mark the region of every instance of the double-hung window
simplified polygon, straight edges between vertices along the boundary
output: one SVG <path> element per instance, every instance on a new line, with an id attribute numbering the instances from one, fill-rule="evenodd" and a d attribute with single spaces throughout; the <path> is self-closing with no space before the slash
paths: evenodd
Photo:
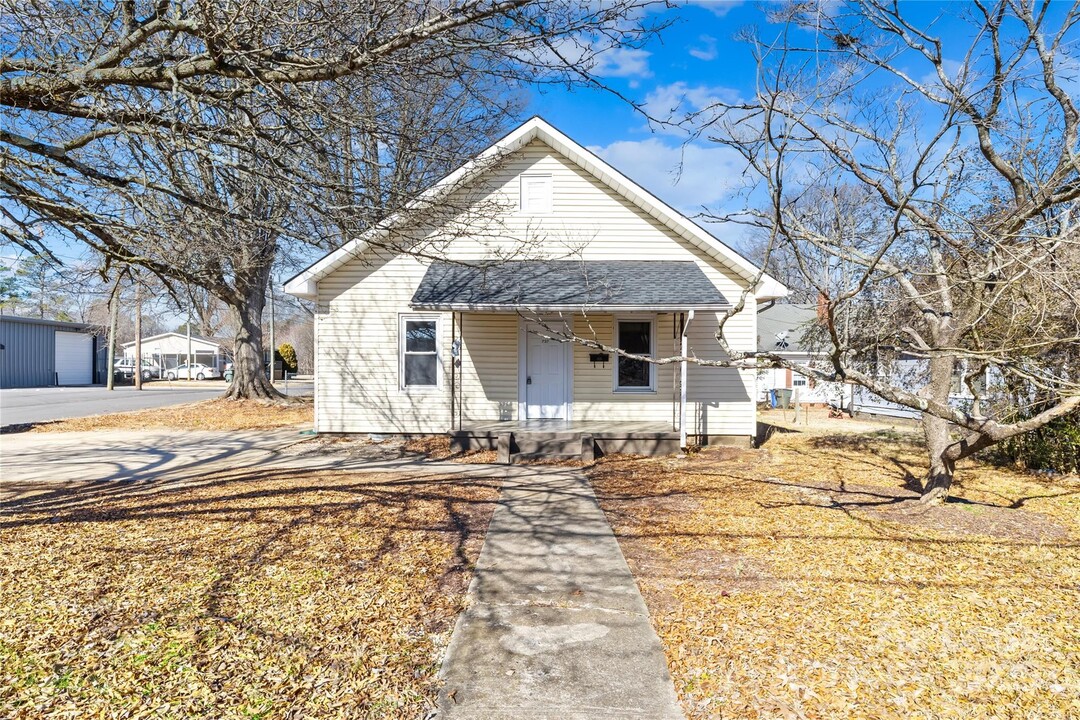
<path id="1" fill-rule="evenodd" d="M 438 332 L 438 320 L 433 318 L 402 316 L 400 327 L 400 370 L 401 384 L 403 388 L 430 387 L 437 387 L 439 383 Z"/>
<path id="2" fill-rule="evenodd" d="M 630 358 L 620 355 L 616 357 L 615 370 L 615 390 L 621 392 L 650 392 L 655 390 L 655 365 L 647 360 Z M 616 319 L 616 345 L 621 351 L 635 355 L 652 357 L 654 341 L 654 321 L 650 319 Z"/>

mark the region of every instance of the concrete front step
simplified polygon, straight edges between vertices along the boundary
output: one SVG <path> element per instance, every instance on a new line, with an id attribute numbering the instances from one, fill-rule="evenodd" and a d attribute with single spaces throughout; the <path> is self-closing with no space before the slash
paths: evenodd
<path id="1" fill-rule="evenodd" d="M 592 435 L 585 433 L 560 433 L 508 432 L 499 434 L 497 449 L 497 462 L 511 465 L 515 460 L 560 459 L 576 459 L 591 463 L 596 458 L 596 444 Z"/>
<path id="2" fill-rule="evenodd" d="M 550 454 L 581 453 L 582 434 L 551 434 L 513 433 L 513 451 L 520 453 L 546 453 Z"/>

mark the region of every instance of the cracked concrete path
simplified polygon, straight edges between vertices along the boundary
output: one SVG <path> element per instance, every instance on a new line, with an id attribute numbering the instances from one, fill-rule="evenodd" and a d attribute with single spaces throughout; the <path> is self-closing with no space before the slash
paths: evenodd
<path id="1" fill-rule="evenodd" d="M 509 473 L 489 527 L 469 591 L 468 606 L 456 625 L 443 665 L 438 717 L 442 720 L 641 718 L 662 720 L 682 718 L 659 640 L 649 621 L 648 612 L 611 529 L 584 474 L 560 469 L 533 468 Z"/>

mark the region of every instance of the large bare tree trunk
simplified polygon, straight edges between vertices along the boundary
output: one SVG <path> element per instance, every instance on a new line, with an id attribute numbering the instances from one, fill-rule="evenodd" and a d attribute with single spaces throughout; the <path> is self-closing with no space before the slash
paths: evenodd
<path id="1" fill-rule="evenodd" d="M 930 470 L 924 486 L 921 501 L 926 504 L 942 504 L 947 500 L 955 469 L 955 463 L 950 454 L 953 445 L 950 435 L 950 424 L 945 420 L 925 413 L 922 422 L 930 464 Z"/>
<path id="2" fill-rule="evenodd" d="M 261 319 L 265 301 L 265 286 L 254 282 L 255 287 L 249 289 L 242 301 L 229 307 L 237 329 L 234 343 L 233 378 L 225 397 L 231 399 L 277 399 L 285 397 L 272 384 L 268 379 L 263 365 L 263 338 Z"/>
<path id="3" fill-rule="evenodd" d="M 926 504 L 942 504 L 947 500 L 955 469 L 955 457 L 951 455 L 955 450 L 951 435 L 951 424 L 946 420 L 925 412 L 922 415 L 922 423 L 930 465 L 930 469 L 923 490 L 921 501 Z M 947 403 L 956 362 L 953 356 L 941 356 L 930 359 L 929 364 L 930 381 L 921 394 L 938 402 Z"/>

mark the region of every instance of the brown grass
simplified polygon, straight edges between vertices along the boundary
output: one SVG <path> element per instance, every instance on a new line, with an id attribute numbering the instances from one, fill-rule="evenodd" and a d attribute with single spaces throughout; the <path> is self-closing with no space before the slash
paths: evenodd
<path id="1" fill-rule="evenodd" d="M 911 483 L 925 471 L 925 460 L 911 435 L 832 436 L 821 434 L 778 434 L 761 450 L 710 449 L 690 458 L 603 462 L 592 473 L 594 485 L 647 601 L 685 709 L 691 718 L 1080 718 L 1080 481 L 1074 478 L 1047 479 L 971 462 L 961 467 L 956 492 L 961 501 L 928 511 L 912 499 Z"/>
<path id="2" fill-rule="evenodd" d="M 219 718 L 422 717 L 432 706 L 437 688 L 436 669 L 463 596 L 497 492 L 491 481 L 282 470 L 239 472 L 204 478 L 199 486 L 151 489 L 120 484 L 7 501 L 0 524 L 0 713 L 4 718 L 131 717 Z"/>
<path id="3" fill-rule="evenodd" d="M 73 432 L 103 430 L 173 429 L 232 431 L 270 429 L 313 423 L 313 406 L 310 399 L 291 398 L 285 402 L 214 399 L 184 405 L 70 419 L 34 425 L 32 432 Z"/>

